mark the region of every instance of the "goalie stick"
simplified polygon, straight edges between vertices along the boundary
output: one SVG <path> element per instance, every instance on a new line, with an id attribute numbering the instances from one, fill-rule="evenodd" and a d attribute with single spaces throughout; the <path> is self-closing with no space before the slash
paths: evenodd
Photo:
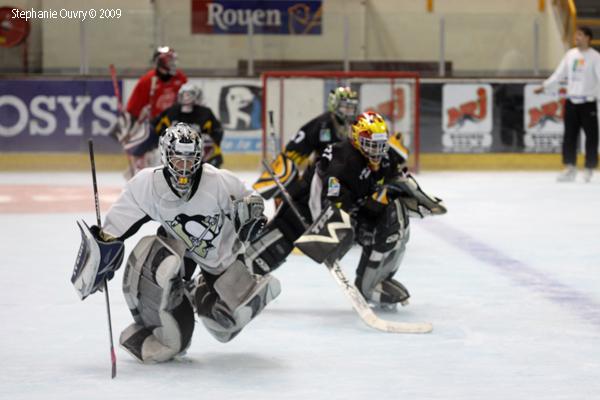
<path id="1" fill-rule="evenodd" d="M 114 347 L 112 329 L 111 315 L 109 297 L 107 280 L 105 278 L 103 285 L 107 313 L 111 358 L 111 377 L 113 380 L 116 376 L 116 355 Z M 93 145 L 93 140 L 89 138 L 89 152 L 93 185 L 93 189 L 97 222 L 98 227 L 101 229 L 101 221 L 99 200 L 97 184 L 95 163 Z"/>
<path id="2" fill-rule="evenodd" d="M 427 333 L 431 332 L 433 328 L 431 323 L 425 322 L 398 322 L 386 320 L 378 317 L 373 311 L 355 285 L 347 279 L 340 266 L 337 260 L 330 262 L 325 262 L 325 264 L 337 283 L 349 298 L 353 307 L 365 324 L 375 329 L 386 332 L 395 333 Z M 263 159 L 262 163 L 267 172 L 271 175 L 289 206 L 302 223 L 306 230 L 308 225 L 299 211 L 290 195 L 274 173 L 267 162 Z"/>

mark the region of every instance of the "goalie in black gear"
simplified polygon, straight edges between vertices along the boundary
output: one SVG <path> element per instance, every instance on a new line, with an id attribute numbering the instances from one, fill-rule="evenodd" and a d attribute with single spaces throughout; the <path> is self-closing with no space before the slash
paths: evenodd
<path id="1" fill-rule="evenodd" d="M 310 192 L 310 183 L 316 162 L 326 147 L 341 140 L 347 140 L 351 124 L 358 114 L 358 94 L 349 87 L 340 86 L 330 92 L 328 98 L 327 111 L 311 120 L 301 127 L 292 140 L 286 145 L 285 150 L 274 159 L 271 165 L 272 170 L 294 199 L 305 219 L 310 223 L 311 219 L 308 203 Z M 264 274 L 278 267 L 293 249 L 293 243 L 304 231 L 304 227 L 286 203 L 276 199 L 279 206 L 275 216 L 265 228 L 264 233 L 258 242 L 253 243 L 247 254 L 249 255 L 248 264 L 253 264 L 255 273 Z M 272 177 L 265 170 L 252 187 L 267 200 L 277 196 L 279 191 Z M 260 258 L 257 253 L 263 253 Z"/>
<path id="2" fill-rule="evenodd" d="M 299 208 L 309 208 L 314 219 L 330 206 L 338 207 L 350 215 L 356 241 L 363 249 L 357 272 L 356 285 L 366 299 L 375 304 L 390 306 L 408 301 L 409 291 L 399 282 L 392 278 L 400 265 L 409 237 L 409 225 L 407 204 L 416 211 L 414 215 L 441 214 L 447 212 L 440 199 L 426 195 L 403 166 L 405 159 L 397 148 L 400 143 L 390 138 L 386 125 L 382 117 L 375 113 L 369 112 L 360 115 L 352 128 L 352 134 L 348 140 L 328 146 L 322 154 L 312 179 L 309 203 L 296 202 Z M 247 251 L 247 261 L 251 261 L 255 272 L 260 273 L 261 269 L 271 271 L 282 263 L 274 262 L 276 254 L 282 259 L 293 249 L 293 243 L 300 235 L 289 241 L 283 235 L 275 236 L 274 231 L 265 230 Z M 280 229 L 290 229 L 291 224 L 280 224 Z"/>
<path id="3" fill-rule="evenodd" d="M 406 201 L 423 215 L 427 209 L 428 214 L 442 214 L 447 211 L 440 200 L 426 195 L 402 166 L 405 161 L 398 152 L 390 149 L 390 138 L 385 121 L 378 113 L 367 112 L 360 115 L 353 126 L 350 140 L 329 146 L 322 155 L 311 185 L 310 207 L 313 216 L 319 215 L 324 205 L 335 205 L 350 214 L 355 232 L 355 240 L 363 248 L 356 274 L 356 285 L 366 299 L 375 305 L 394 308 L 397 303 L 406 304 L 410 295 L 407 289 L 393 277 L 396 273 L 402 260 L 409 237 L 409 222 Z"/>
<path id="4" fill-rule="evenodd" d="M 300 198 L 304 195 L 308 196 L 311 175 L 314 169 L 314 165 L 323 151 L 328 145 L 347 138 L 350 130 L 350 126 L 358 114 L 358 94 L 349 87 L 341 86 L 329 92 L 326 112 L 314 118 L 301 127 L 292 139 L 287 143 L 284 151 L 276 156 L 271 165 L 272 169 L 292 196 L 296 196 Z M 252 187 L 267 200 L 278 194 L 278 188 L 270 175 L 265 170 Z"/>
<path id="5" fill-rule="evenodd" d="M 102 281 L 111 278 L 123 259 L 123 242 L 132 235 L 147 221 L 153 220 L 162 224 L 158 236 L 147 236 L 136 245 L 127 261 L 123 282 L 123 290 L 134 321 L 120 336 L 120 345 L 141 362 L 160 362 L 169 360 L 185 351 L 190 344 L 194 326 L 194 308 L 209 332 L 219 341 L 226 342 L 235 337 L 280 291 L 279 281 L 272 277 L 252 275 L 244 265 L 244 245 L 260 231 L 266 222 L 262 198 L 246 188 L 242 182 L 230 172 L 202 162 L 202 140 L 199 134 L 185 123 L 169 128 L 161 138 L 160 146 L 164 167 L 145 168 L 128 181 L 120 196 L 107 213 L 102 230 L 81 224 L 82 243 L 72 280 L 81 299 L 98 290 Z M 201 273 L 191 277 L 197 264 Z"/>

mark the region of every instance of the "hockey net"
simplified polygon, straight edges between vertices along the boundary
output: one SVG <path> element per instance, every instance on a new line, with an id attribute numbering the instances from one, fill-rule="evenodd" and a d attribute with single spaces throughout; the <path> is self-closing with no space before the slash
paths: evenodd
<path id="1" fill-rule="evenodd" d="M 262 139 L 262 158 L 270 159 L 294 136 L 300 127 L 313 118 L 327 111 L 327 98 L 330 91 L 340 85 L 349 86 L 359 94 L 359 107 L 361 112 L 372 110 L 384 115 L 391 133 L 402 132 L 404 145 L 409 149 L 410 154 L 407 166 L 415 173 L 419 168 L 419 74 L 410 72 L 364 71 L 339 72 L 333 71 L 268 71 L 262 74 L 262 124 L 263 128 Z M 271 112 L 273 117 L 273 127 L 271 127 L 269 115 Z"/>

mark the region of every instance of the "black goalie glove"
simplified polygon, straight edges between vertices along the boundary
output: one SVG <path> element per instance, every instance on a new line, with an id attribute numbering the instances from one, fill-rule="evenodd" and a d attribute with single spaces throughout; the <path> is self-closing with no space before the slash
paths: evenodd
<path id="1" fill-rule="evenodd" d="M 234 225 L 240 241 L 245 242 L 251 241 L 258 236 L 266 224 L 268 218 L 263 214 L 264 210 L 264 202 L 261 196 L 255 195 L 251 195 L 239 200 L 234 200 L 233 203 L 235 216 L 234 217 Z"/>

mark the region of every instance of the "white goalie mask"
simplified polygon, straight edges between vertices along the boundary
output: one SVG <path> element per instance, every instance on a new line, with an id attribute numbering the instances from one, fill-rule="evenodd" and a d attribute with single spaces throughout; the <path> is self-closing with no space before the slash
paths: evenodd
<path id="1" fill-rule="evenodd" d="M 201 135 L 188 125 L 184 123 L 179 123 L 166 129 L 165 133 L 160 137 L 160 143 L 161 159 L 169 174 L 173 188 L 178 192 L 181 197 L 186 197 L 189 193 L 193 185 L 195 176 L 201 169 L 203 153 L 203 145 Z"/>

